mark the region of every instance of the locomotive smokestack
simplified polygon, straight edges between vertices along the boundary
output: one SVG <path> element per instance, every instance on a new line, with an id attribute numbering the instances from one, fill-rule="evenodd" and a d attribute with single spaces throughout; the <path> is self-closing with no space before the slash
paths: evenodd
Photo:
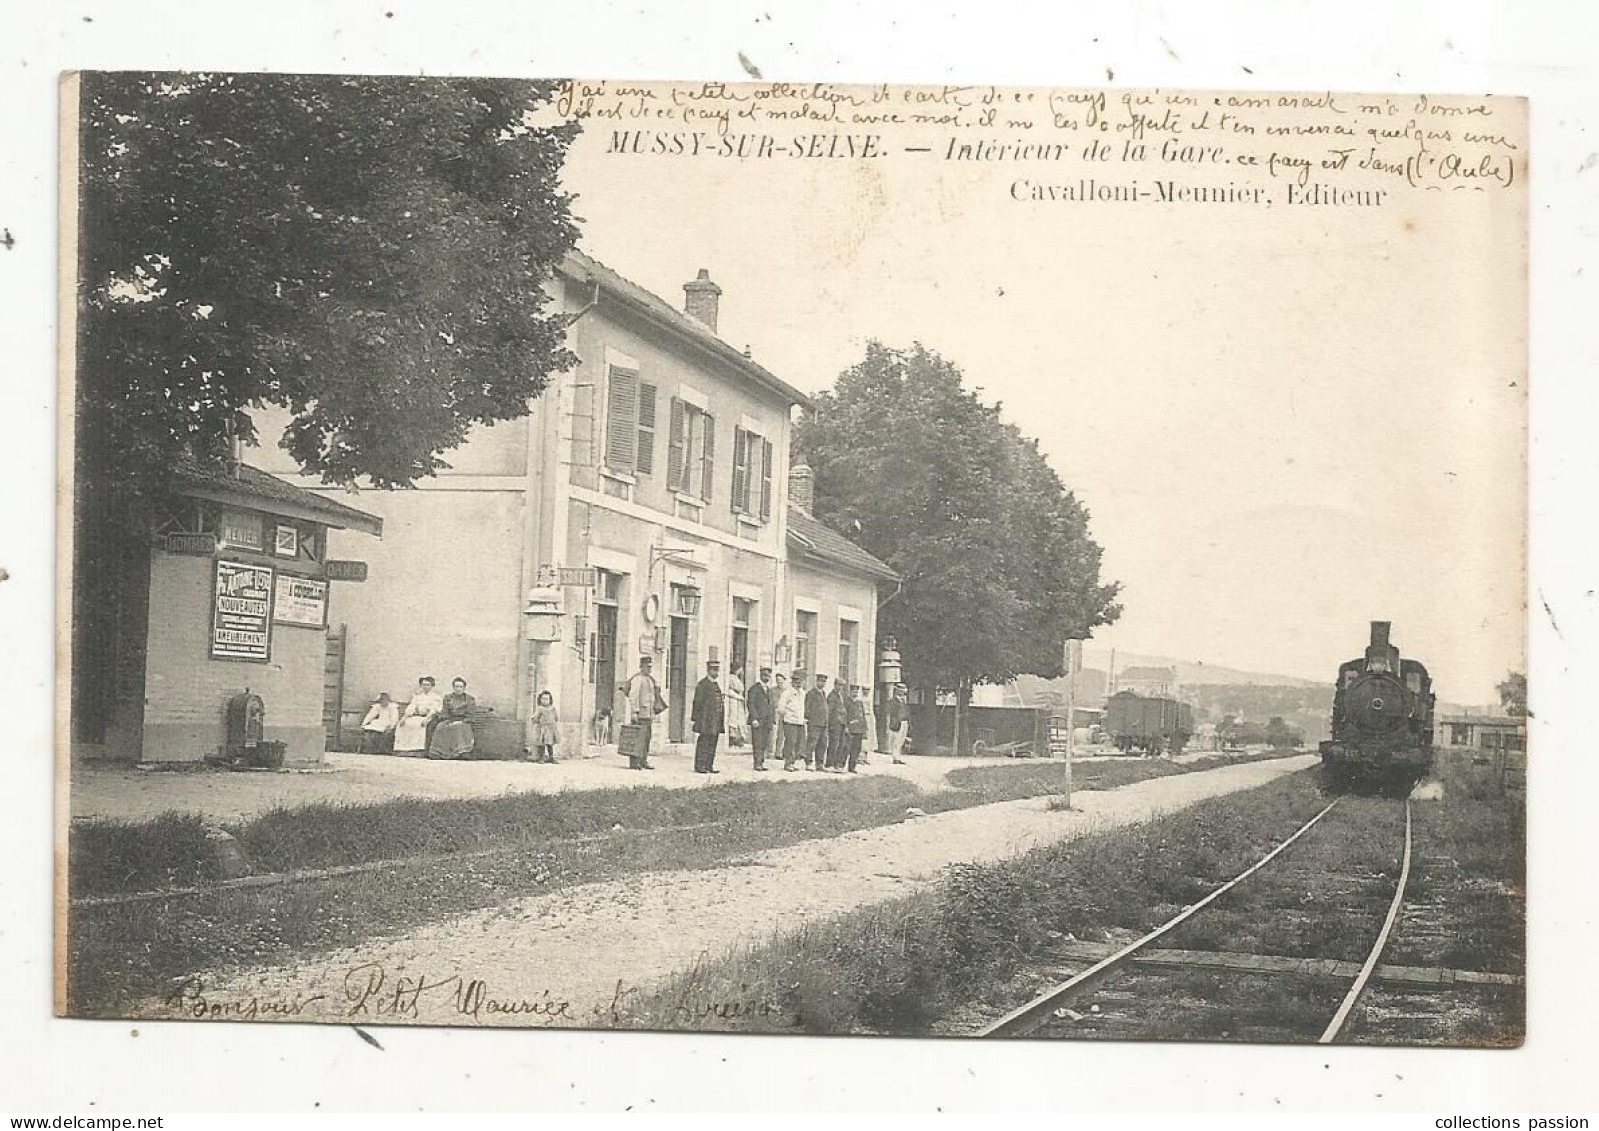
<path id="1" fill-rule="evenodd" d="M 1380 648 L 1387 649 L 1390 645 L 1390 634 L 1391 622 L 1385 621 L 1371 621 L 1371 635 L 1370 644 L 1373 649 Z"/>

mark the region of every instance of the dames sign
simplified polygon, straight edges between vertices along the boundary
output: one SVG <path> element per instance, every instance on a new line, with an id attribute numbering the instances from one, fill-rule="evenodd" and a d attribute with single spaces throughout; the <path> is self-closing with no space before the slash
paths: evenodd
<path id="1" fill-rule="evenodd" d="M 217 563 L 210 654 L 213 659 L 265 662 L 270 658 L 270 620 L 274 575 L 274 568 L 222 560 Z"/>

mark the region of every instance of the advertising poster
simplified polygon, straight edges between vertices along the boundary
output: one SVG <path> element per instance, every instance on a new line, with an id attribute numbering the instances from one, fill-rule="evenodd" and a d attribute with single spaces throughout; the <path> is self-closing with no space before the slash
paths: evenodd
<path id="1" fill-rule="evenodd" d="M 266 662 L 270 656 L 270 609 L 272 597 L 274 570 L 270 567 L 220 560 L 216 564 L 216 579 L 210 656 L 214 659 Z"/>

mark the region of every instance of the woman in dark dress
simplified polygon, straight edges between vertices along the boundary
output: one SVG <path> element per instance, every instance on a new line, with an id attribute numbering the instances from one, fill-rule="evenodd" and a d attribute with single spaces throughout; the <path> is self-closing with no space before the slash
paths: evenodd
<path id="1" fill-rule="evenodd" d="M 435 758 L 465 758 L 475 750 L 475 737 L 470 719 L 476 707 L 475 699 L 466 692 L 467 683 L 463 678 L 457 677 L 452 683 L 452 691 L 443 698 L 443 706 L 429 741 L 429 756 Z"/>

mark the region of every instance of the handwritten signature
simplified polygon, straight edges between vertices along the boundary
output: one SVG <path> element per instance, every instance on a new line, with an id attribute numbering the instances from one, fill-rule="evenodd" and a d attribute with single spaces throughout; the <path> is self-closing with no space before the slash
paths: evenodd
<path id="1" fill-rule="evenodd" d="M 444 976 L 397 974 L 374 961 L 349 968 L 342 978 L 342 1001 L 324 993 L 288 996 L 264 994 L 225 995 L 209 989 L 201 978 L 193 975 L 179 983 L 163 1000 L 167 1008 L 187 1018 L 221 1020 L 283 1019 L 316 1016 L 320 1018 L 438 1020 L 441 1012 L 474 1022 L 492 1018 L 518 1018 L 527 1024 L 549 1026 L 563 1022 L 576 1025 L 619 1026 L 653 1022 L 691 1025 L 759 1018 L 776 1020 L 786 1016 L 779 1006 L 764 1000 L 700 1000 L 685 987 L 669 1000 L 661 990 L 652 993 L 619 979 L 608 1001 L 596 1002 L 587 1010 L 545 988 L 528 997 L 497 993 L 486 979 L 455 973 Z"/>

